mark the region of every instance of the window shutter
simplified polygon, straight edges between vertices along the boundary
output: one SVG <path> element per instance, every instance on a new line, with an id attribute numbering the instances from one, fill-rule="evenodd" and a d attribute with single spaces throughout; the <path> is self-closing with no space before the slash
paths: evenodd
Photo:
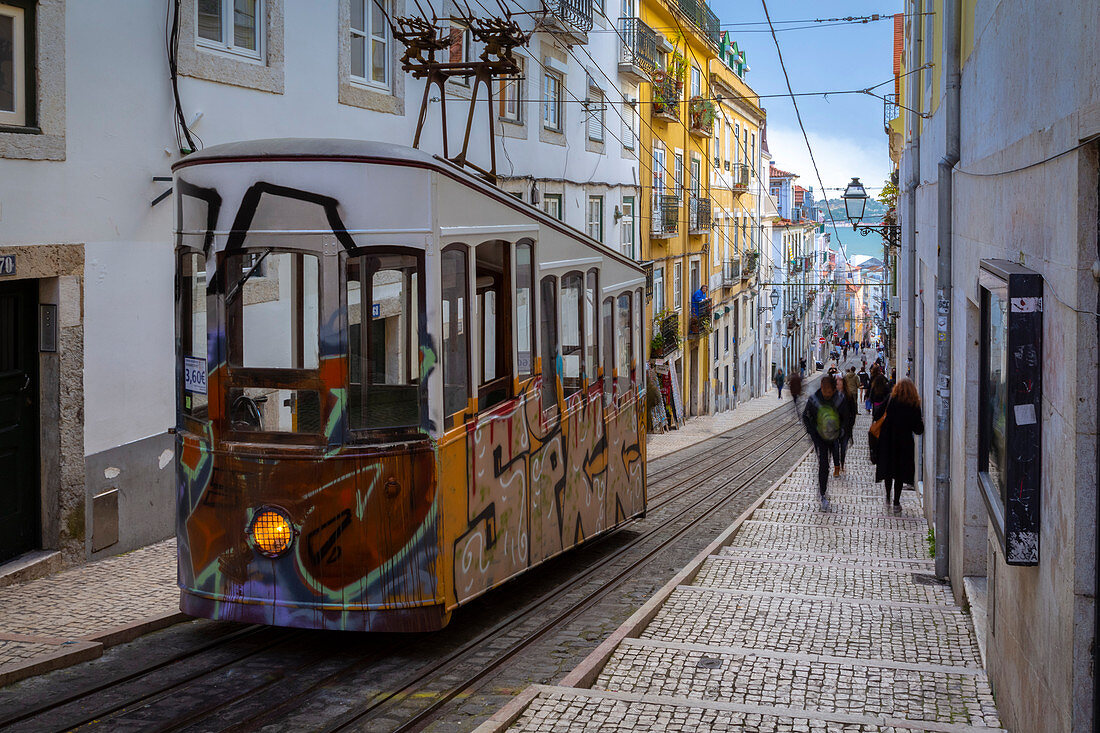
<path id="1" fill-rule="evenodd" d="M 604 140 L 603 109 L 603 97 L 602 92 L 595 90 L 590 90 L 588 102 L 588 135 L 589 139 L 602 142 Z"/>

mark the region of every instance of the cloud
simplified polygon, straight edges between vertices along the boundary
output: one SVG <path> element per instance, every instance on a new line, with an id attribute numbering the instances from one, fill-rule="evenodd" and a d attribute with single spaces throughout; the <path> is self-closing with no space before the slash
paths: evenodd
<path id="1" fill-rule="evenodd" d="M 885 179 L 889 177 L 892 167 L 888 154 L 888 142 L 884 133 L 876 140 L 865 140 L 807 131 L 822 180 L 827 188 L 844 188 L 853 176 L 858 176 L 867 187 L 876 187 L 868 192 L 874 196 Z M 807 187 L 813 186 L 817 199 L 821 200 L 820 187 L 800 129 L 796 128 L 768 127 L 768 146 L 776 167 L 799 175 L 798 184 Z M 837 198 L 843 192 L 829 190 L 829 198 Z"/>

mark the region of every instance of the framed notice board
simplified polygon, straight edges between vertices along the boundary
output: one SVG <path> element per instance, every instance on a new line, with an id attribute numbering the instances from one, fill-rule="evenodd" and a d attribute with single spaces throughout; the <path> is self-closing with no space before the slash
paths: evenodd
<path id="1" fill-rule="evenodd" d="M 981 491 L 1009 565 L 1037 565 L 1039 561 L 1042 453 L 1041 445 L 1043 337 L 1043 280 L 1040 274 L 1021 265 L 1003 260 L 982 260 L 979 275 L 981 318 L 980 410 L 978 466 Z"/>

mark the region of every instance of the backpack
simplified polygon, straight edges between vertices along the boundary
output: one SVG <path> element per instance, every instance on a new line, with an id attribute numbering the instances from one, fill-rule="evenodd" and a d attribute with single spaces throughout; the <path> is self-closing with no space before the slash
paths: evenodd
<path id="1" fill-rule="evenodd" d="M 815 427 L 818 434 L 823 440 L 830 441 L 835 440 L 840 437 L 841 429 L 841 423 L 839 414 L 836 408 L 830 403 L 821 403 L 815 399 L 816 409 Z"/>

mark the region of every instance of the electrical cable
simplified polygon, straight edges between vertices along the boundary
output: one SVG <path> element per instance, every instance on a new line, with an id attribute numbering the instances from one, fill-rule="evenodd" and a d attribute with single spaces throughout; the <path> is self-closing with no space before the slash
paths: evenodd
<path id="1" fill-rule="evenodd" d="M 825 189 L 813 152 L 796 100 L 792 95 L 791 99 L 799 126 L 802 132 L 817 179 L 821 188 Z M 825 208 L 837 239 L 838 244 L 845 261 L 849 260 L 845 245 L 841 240 L 835 219 L 832 214 L 832 210 L 827 204 L 827 197 Z M 773 32 L 772 36 L 780 63 L 781 68 L 788 90 L 793 94 L 792 88 L 777 36 Z M 771 27 L 770 14 L 767 7 L 767 0 L 761 0 L 765 15 Z"/>
<path id="2" fill-rule="evenodd" d="M 959 167 L 959 163 L 956 164 L 953 170 L 962 174 L 974 177 L 993 177 L 1012 174 L 1038 166 L 1052 161 L 1088 145 L 1100 139 L 1100 134 L 1096 134 L 1088 137 L 1076 145 L 1066 150 L 1038 161 L 1016 168 L 1004 171 L 986 173 L 982 173 L 964 170 Z"/>

